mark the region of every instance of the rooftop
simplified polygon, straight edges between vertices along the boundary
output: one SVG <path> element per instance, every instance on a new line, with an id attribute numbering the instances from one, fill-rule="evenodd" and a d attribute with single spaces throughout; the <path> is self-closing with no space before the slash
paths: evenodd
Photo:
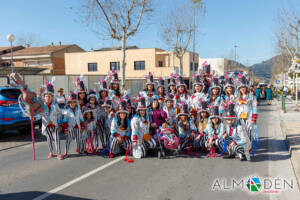
<path id="1" fill-rule="evenodd" d="M 96 50 L 94 51 L 110 51 L 117 50 L 121 50 L 121 46 L 118 46 L 114 47 L 107 47 Z M 126 49 L 140 49 L 136 46 L 127 46 Z"/>
<path id="2" fill-rule="evenodd" d="M 54 52 L 59 51 L 72 46 L 76 44 L 72 44 L 70 45 L 59 45 L 55 46 L 49 45 L 49 46 L 31 47 L 25 48 L 14 52 L 14 56 L 34 55 L 46 54 L 50 54 Z M 8 53 L 2 55 L 3 57 L 8 56 L 10 56 L 10 54 Z"/>
<path id="3" fill-rule="evenodd" d="M 10 52 L 11 47 L 9 46 L 5 47 L 0 47 L 0 55 L 3 54 L 11 53 Z M 14 46 L 12 47 L 14 51 L 19 50 L 24 48 L 24 47 L 20 45 L 18 46 Z"/>

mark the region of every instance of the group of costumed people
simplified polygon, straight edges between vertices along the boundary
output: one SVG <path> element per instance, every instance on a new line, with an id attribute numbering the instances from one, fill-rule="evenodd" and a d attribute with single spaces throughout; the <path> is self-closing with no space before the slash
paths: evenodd
<path id="1" fill-rule="evenodd" d="M 38 97 L 43 103 L 44 109 L 39 115 L 42 119 L 42 134 L 46 136 L 50 153 L 47 157 L 52 158 L 56 154 L 58 159 L 64 159 L 70 156 L 70 147 L 73 141 L 77 153 L 83 155 L 89 154 L 106 155 L 110 158 L 123 154 L 132 155 L 136 158 L 145 158 L 149 153 L 157 151 L 160 157 L 169 152 L 173 155 L 185 154 L 190 155 L 199 155 L 205 153 L 210 157 L 237 158 L 250 161 L 256 150 L 258 139 L 256 123 L 257 117 L 257 102 L 255 96 L 250 90 L 246 74 L 241 73 L 235 77 L 228 75 L 219 77 L 210 73 L 210 65 L 205 65 L 200 73 L 195 73 L 192 85 L 193 89 L 192 93 L 189 92 L 183 77 L 173 72 L 168 79 L 159 78 L 155 81 L 153 75 L 149 72 L 146 76 L 145 89 L 132 99 L 128 92 L 121 89 L 117 72 L 113 71 L 104 79 L 100 79 L 96 84 L 95 90 L 87 90 L 82 76 L 78 77 L 75 83 L 76 90 L 70 92 L 67 98 L 65 107 L 60 106 L 54 93 L 54 81 L 47 81 Z M 62 153 L 60 138 L 62 132 L 66 135 L 64 150 Z M 131 160 L 126 156 L 127 162 Z"/>

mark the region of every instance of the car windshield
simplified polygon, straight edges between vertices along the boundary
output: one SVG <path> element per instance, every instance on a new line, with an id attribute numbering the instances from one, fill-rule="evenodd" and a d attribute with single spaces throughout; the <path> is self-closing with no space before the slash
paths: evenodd
<path id="1" fill-rule="evenodd" d="M 21 93 L 21 91 L 17 89 L 4 89 L 0 91 L 0 95 L 2 95 L 7 98 L 17 100 L 19 96 Z"/>

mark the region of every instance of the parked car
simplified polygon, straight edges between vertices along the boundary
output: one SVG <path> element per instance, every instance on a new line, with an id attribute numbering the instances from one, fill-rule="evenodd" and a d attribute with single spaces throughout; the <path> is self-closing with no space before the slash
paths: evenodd
<path id="1" fill-rule="evenodd" d="M 14 87 L 6 86 L 0 86 L 0 132 L 2 132 L 5 130 L 18 130 L 21 132 L 26 133 L 30 133 L 31 128 L 30 119 L 23 114 L 20 107 L 19 106 L 18 99 L 21 93 L 21 92 L 18 88 Z M 35 122 L 34 120 L 34 126 L 38 124 L 39 126 L 40 124 L 40 120 L 36 120 Z"/>

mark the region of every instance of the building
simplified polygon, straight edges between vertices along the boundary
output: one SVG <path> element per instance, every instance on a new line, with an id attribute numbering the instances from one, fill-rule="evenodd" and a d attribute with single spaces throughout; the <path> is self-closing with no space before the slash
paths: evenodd
<path id="1" fill-rule="evenodd" d="M 9 53 L 10 55 L 11 51 L 11 47 L 9 46 L 7 47 L 0 47 L 0 56 L 4 54 L 8 54 Z M 2 61 L 1 60 L 1 56 L 0 59 L 0 67 L 6 67 L 10 66 L 10 60 L 9 62 L 5 61 L 6 62 Z M 16 51 L 26 48 L 22 46 L 13 46 L 12 49 L 13 52 Z"/>
<path id="2" fill-rule="evenodd" d="M 71 52 L 84 52 L 84 50 L 78 46 L 74 44 L 68 45 L 63 45 L 60 43 L 57 45 L 52 44 L 48 46 L 32 47 L 28 46 L 25 48 L 20 49 L 13 52 L 13 65 L 15 69 L 20 68 L 24 69 L 28 68 L 43 69 L 41 73 L 44 74 L 61 75 L 65 75 L 65 59 L 64 54 Z M 0 56 L 0 62 L 2 66 L 10 66 L 11 53 L 6 53 Z"/>
<path id="3" fill-rule="evenodd" d="M 11 51 L 11 47 L 9 46 L 7 47 L 0 47 L 0 55 L 7 54 L 5 53 L 10 53 Z M 19 50 L 26 48 L 20 45 L 18 46 L 13 46 L 12 48 L 13 52 Z"/>
<path id="4" fill-rule="evenodd" d="M 245 71 L 249 73 L 249 68 L 248 68 L 242 64 L 234 61 L 233 60 L 229 60 L 225 58 L 199 58 L 199 62 L 201 66 L 205 61 L 211 66 L 211 71 L 214 75 L 214 71 L 215 72 L 220 76 L 224 75 L 226 72 L 231 71 Z"/>
<path id="5" fill-rule="evenodd" d="M 226 72 L 226 68 L 228 61 L 227 59 L 223 58 L 199 58 L 199 62 L 201 66 L 205 61 L 211 66 L 211 71 L 212 73 L 217 72 L 217 74 L 222 75 L 224 75 Z"/>
<path id="6" fill-rule="evenodd" d="M 175 70 L 179 70 L 179 59 L 171 52 L 156 48 L 139 48 L 135 46 L 131 46 L 126 48 L 126 64 L 125 75 L 127 80 L 132 79 L 144 79 L 147 72 L 152 72 L 155 78 L 160 77 L 167 77 Z M 107 75 L 113 68 L 120 72 L 119 77 L 122 74 L 121 61 L 122 52 L 120 47 L 115 47 L 113 48 L 105 48 L 90 52 L 83 52 L 67 53 L 65 54 L 66 74 L 71 75 L 79 75 L 82 73 L 85 75 Z M 183 75 L 185 78 L 192 77 L 192 71 L 191 69 L 193 57 L 193 52 L 186 52 L 183 58 Z M 198 69 L 198 54 L 195 54 L 195 65 Z"/>

